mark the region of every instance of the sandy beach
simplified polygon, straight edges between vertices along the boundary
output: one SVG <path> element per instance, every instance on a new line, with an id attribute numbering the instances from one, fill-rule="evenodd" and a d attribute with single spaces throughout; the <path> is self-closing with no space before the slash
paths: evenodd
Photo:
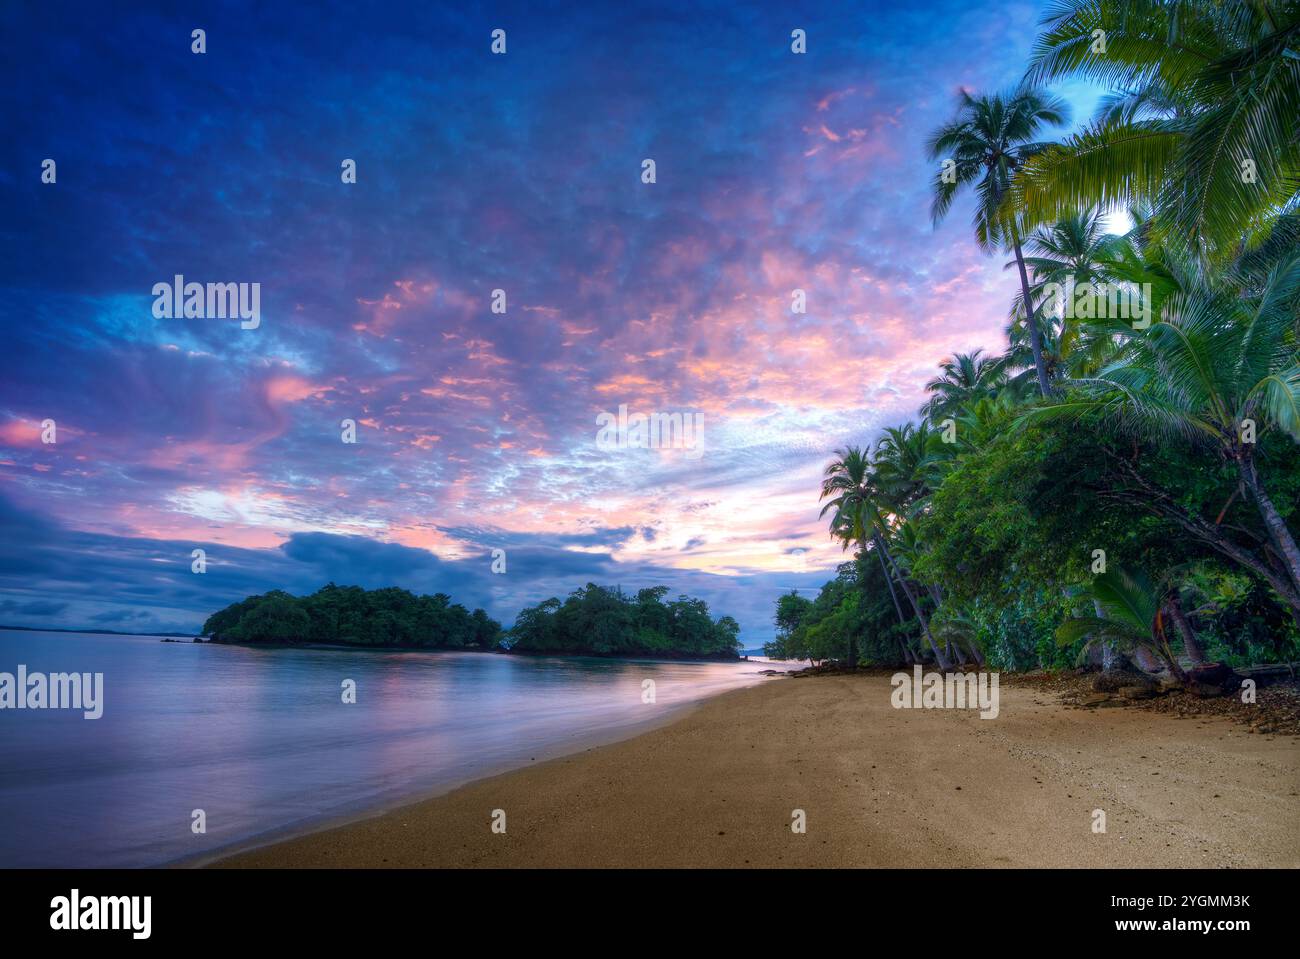
<path id="1" fill-rule="evenodd" d="M 982 721 L 975 711 L 891 708 L 888 676 L 875 675 L 786 678 L 719 696 L 638 737 L 487 779 L 382 815 L 234 855 L 215 864 L 232 867 L 1300 867 L 1300 746 L 1294 737 L 1251 734 L 1241 725 L 1219 717 L 1183 718 L 1129 709 L 1086 710 L 1063 707 L 1053 693 L 1027 686 L 1003 685 L 999 718 Z M 505 811 L 506 833 L 491 831 L 493 810 Z M 805 811 L 806 833 L 790 829 L 795 809 Z M 1096 809 L 1106 812 L 1106 832 L 1092 831 Z"/>

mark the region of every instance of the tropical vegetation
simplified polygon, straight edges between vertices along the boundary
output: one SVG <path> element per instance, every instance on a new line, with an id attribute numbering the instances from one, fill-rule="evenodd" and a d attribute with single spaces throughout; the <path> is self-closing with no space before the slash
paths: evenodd
<path id="1" fill-rule="evenodd" d="M 202 632 L 219 642 L 285 645 L 309 644 L 459 650 L 508 650 L 522 653 L 717 659 L 736 659 L 739 655 L 739 624 L 730 615 L 712 619 L 706 602 L 683 595 L 666 603 L 667 585 L 640 589 L 635 595 L 590 583 L 572 592 L 563 602 L 555 597 L 521 610 L 512 629 L 506 630 L 481 609 L 469 610 L 445 594 L 417 595 L 401 588 L 365 589 L 355 586 L 341 587 L 331 583 L 311 595 L 299 597 L 277 590 L 238 601 L 207 618 Z"/>
<path id="2" fill-rule="evenodd" d="M 844 444 L 831 458 L 819 490 L 830 533 L 851 556 L 814 599 L 789 593 L 778 600 L 771 656 L 863 662 L 986 663 L 1002 670 L 1065 666 L 1089 658 L 1104 666 L 1135 665 L 1180 681 L 1188 668 L 1212 660 L 1235 665 L 1300 659 L 1300 275 L 1300 0 L 1057 0 L 1042 24 L 1022 86 L 1005 94 L 961 93 L 955 115 L 926 144 L 937 170 L 932 214 L 940 220 L 967 187 L 975 194 L 974 236 L 982 248 L 1009 256 L 1007 346 L 1000 356 L 978 350 L 944 359 L 916 420 L 888 428 L 867 445 Z M 1080 78 L 1108 88 L 1097 116 L 1057 143 L 1042 137 L 1065 123 L 1064 109 L 1043 85 Z M 1117 220 L 1131 224 L 1123 233 L 1105 228 Z"/>
<path id="3" fill-rule="evenodd" d="M 201 632 L 221 642 L 287 645 L 306 644 L 443 649 L 493 649 L 500 644 L 503 634 L 501 625 L 479 608 L 471 612 L 445 594 L 416 595 L 402 588 L 365 589 L 354 586 L 341 587 L 331 583 L 312 594 L 298 598 L 279 590 L 238 601 L 207 618 Z"/>
<path id="4" fill-rule="evenodd" d="M 726 614 L 714 621 L 704 600 L 683 596 L 666 603 L 667 585 L 639 589 L 634 596 L 626 594 L 619 588 L 609 588 L 590 583 L 574 591 L 562 602 L 555 597 L 521 610 L 505 640 L 509 648 L 518 652 L 612 656 L 645 656 L 677 658 L 737 659 L 739 654 L 739 624 Z"/>

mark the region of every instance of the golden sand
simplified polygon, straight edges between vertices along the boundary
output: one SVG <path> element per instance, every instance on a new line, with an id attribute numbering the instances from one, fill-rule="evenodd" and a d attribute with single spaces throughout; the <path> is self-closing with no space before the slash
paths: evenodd
<path id="1" fill-rule="evenodd" d="M 1082 866 L 1300 866 L 1300 746 L 1294 738 L 1256 736 L 1225 719 L 1181 719 L 1145 711 L 1067 709 L 1042 690 L 1003 685 L 999 718 L 983 721 L 973 710 L 894 710 L 887 676 L 878 675 L 783 678 L 711 699 L 671 723 L 628 740 L 487 779 L 379 816 L 238 854 L 216 864 L 225 867 L 419 867 Z M 491 831 L 494 809 L 505 811 L 505 834 Z M 807 832 L 792 832 L 795 810 L 804 810 Z M 1098 808 L 1106 813 L 1106 832 L 1092 830 Z"/>

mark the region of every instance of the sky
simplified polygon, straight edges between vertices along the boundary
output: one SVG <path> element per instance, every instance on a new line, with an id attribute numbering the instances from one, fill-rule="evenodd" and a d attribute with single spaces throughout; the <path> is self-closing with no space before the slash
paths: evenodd
<path id="1" fill-rule="evenodd" d="M 1020 80 L 1044 2 L 862 3 L 810 4 L 353 4 L 165 5 L 110 12 L 101 4 L 5 5 L 0 14 L 8 54 L 0 67 L 0 326 L 0 625 L 195 632 L 210 613 L 239 598 L 278 587 L 300 595 L 332 582 L 446 593 L 509 624 L 521 607 L 593 582 L 631 590 L 661 583 L 737 618 L 747 647 L 771 638 L 775 597 L 793 587 L 812 595 L 845 557 L 819 517 L 819 477 L 833 450 L 913 417 L 940 362 L 957 351 L 1000 350 L 1015 277 L 972 241 L 968 197 L 937 228 L 930 223 L 925 135 L 953 114 L 958 89 L 1003 90 Z M 259 283 L 260 325 L 223 317 L 156 317 L 153 287 L 180 274 L 189 282 Z M 597 440 L 599 416 L 628 412 L 689 414 L 703 425 L 694 448 L 614 448 Z M 1097 91 L 1068 85 L 1057 89 L 1086 120 Z M 792 30 L 806 31 L 807 53 L 791 52 Z M 205 30 L 206 53 L 192 53 L 193 29 Z M 206 551 L 206 573 L 192 572 L 193 549 Z M 491 52 L 493 30 L 505 30 L 506 53 Z M 56 160 L 56 182 L 42 183 L 43 160 Z M 806 291 L 806 313 L 792 312 L 793 290 Z M 356 442 L 343 442 L 342 420 L 356 422 Z M 505 572 L 492 572 L 492 550 L 504 550 Z"/>

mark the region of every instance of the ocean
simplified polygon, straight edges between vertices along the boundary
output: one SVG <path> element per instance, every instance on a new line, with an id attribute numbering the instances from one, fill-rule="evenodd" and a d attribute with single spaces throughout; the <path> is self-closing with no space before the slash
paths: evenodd
<path id="1" fill-rule="evenodd" d="M 766 681 L 759 671 L 775 665 L 761 660 L 704 663 L 521 656 L 475 653 L 325 649 L 264 649 L 162 641 L 157 637 L 0 630 L 0 673 L 103 673 L 102 717 L 89 720 L 73 709 L 0 709 L 0 867 L 142 867 L 203 858 L 399 805 L 481 777 L 622 738 L 663 721 L 685 705 L 725 691 Z M 346 702 L 348 681 L 355 685 L 355 702 Z"/>

